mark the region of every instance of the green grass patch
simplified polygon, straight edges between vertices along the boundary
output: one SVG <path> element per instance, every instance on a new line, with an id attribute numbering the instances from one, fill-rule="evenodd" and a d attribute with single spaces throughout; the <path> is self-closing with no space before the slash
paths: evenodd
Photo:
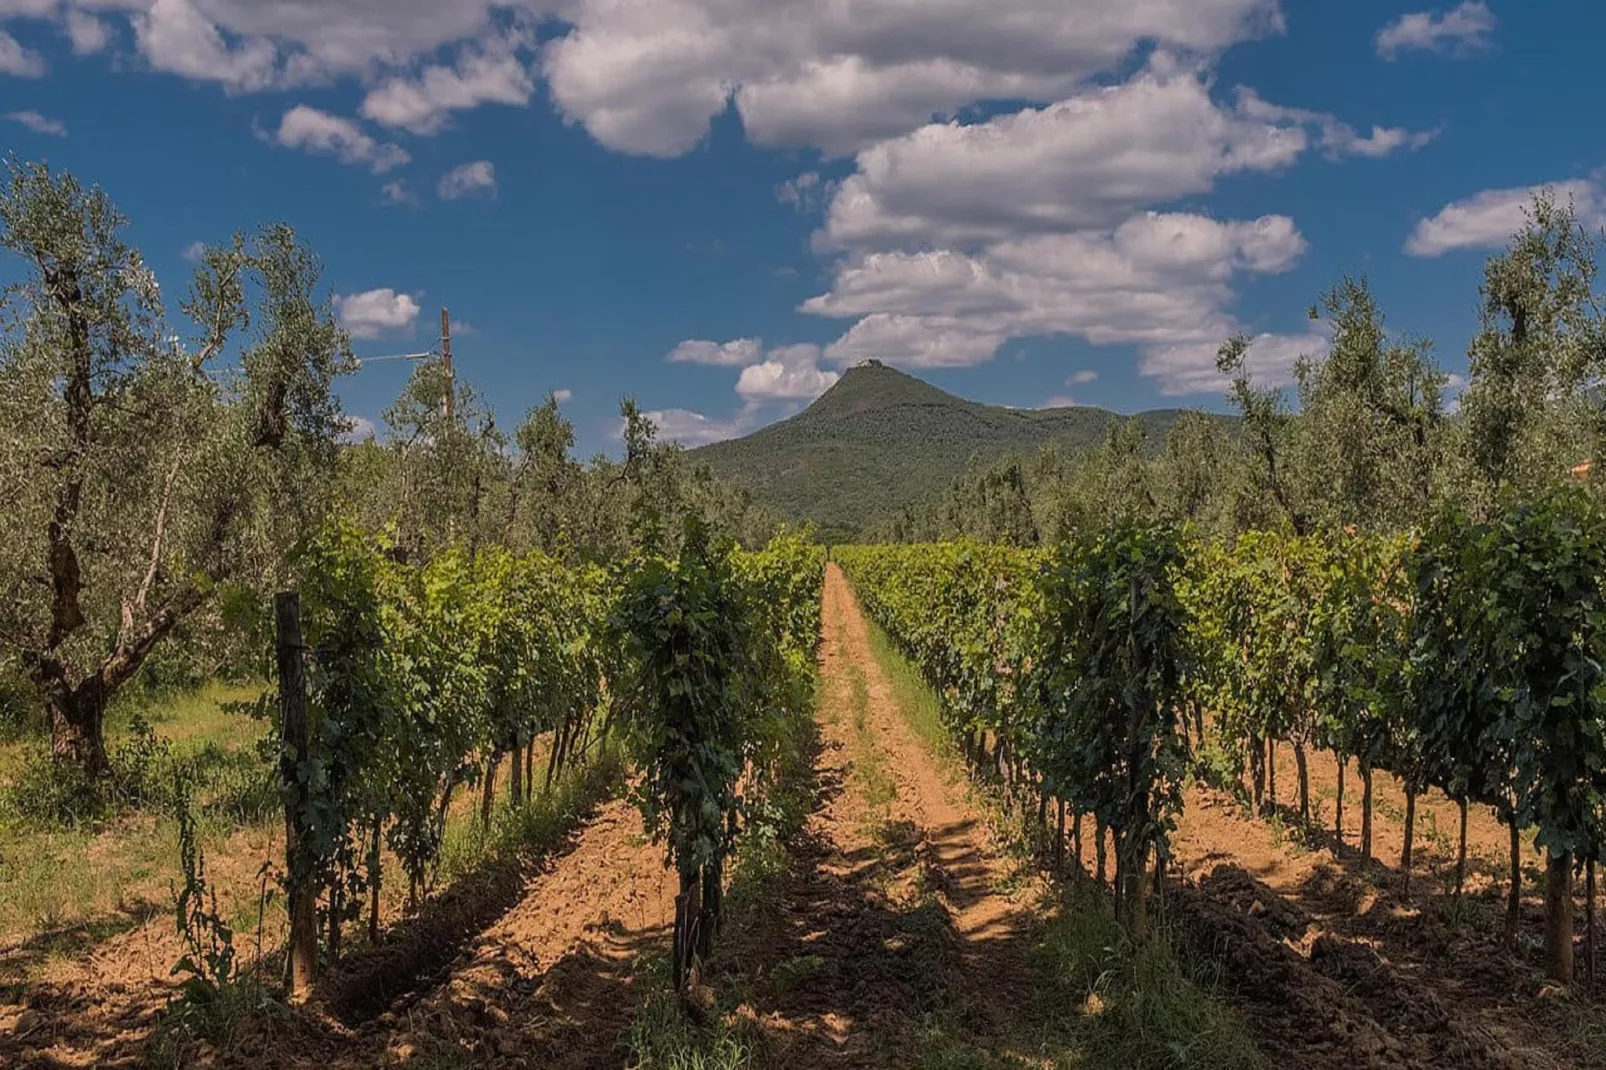
<path id="1" fill-rule="evenodd" d="M 717 1006 L 708 1016 L 711 1024 L 703 1028 L 693 1023 L 673 989 L 670 963 L 666 955 L 641 958 L 635 965 L 636 982 L 646 993 L 624 1041 L 629 1051 L 628 1070 L 748 1070 L 765 1065 L 760 1057 L 764 1043 L 755 1022 L 736 1018 Z"/>
<path id="2" fill-rule="evenodd" d="M 902 717 L 929 750 L 946 762 L 958 762 L 959 752 L 946 727 L 940 698 L 925 681 L 914 665 L 905 658 L 889 637 L 877 624 L 866 618 L 871 653 L 889 680 L 893 696 Z"/>
<path id="3" fill-rule="evenodd" d="M 261 686 L 213 683 L 193 691 L 152 699 L 142 709 L 121 703 L 107 727 L 114 774 L 109 785 L 93 786 L 75 781 L 73 771 L 56 767 L 40 737 L 0 745 L 0 943 L 25 945 L 30 963 L 79 950 L 170 908 L 170 884 L 176 876 L 176 825 L 169 805 L 175 777 L 183 776 L 193 798 L 202 848 L 211 859 L 267 849 L 282 818 L 271 756 L 263 744 L 270 727 L 232 707 L 260 696 Z M 238 888 L 219 888 L 225 910 L 255 919 L 256 893 L 247 876 Z"/>

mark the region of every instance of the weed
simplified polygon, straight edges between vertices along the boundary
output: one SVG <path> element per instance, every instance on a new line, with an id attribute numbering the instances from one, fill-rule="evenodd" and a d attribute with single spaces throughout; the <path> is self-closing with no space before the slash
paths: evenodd
<path id="1" fill-rule="evenodd" d="M 694 1026 L 685 1013 L 671 983 L 668 959 L 662 955 L 638 960 L 635 971 L 638 981 L 648 991 L 626 1036 L 626 1043 L 630 1052 L 629 1070 L 744 1070 L 761 1065 L 757 1059 L 758 1042 L 740 1025 L 729 1025 L 726 1016 L 715 1012 L 713 1024 L 705 1030 Z"/>
<path id="2" fill-rule="evenodd" d="M 776 992 L 786 992 L 792 990 L 822 967 L 825 960 L 817 954 L 796 955 L 779 963 L 770 971 L 769 982 Z"/>

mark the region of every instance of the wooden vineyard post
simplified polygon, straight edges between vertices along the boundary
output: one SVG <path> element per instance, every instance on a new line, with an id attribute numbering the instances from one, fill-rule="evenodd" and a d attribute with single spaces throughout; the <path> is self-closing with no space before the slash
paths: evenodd
<path id="1" fill-rule="evenodd" d="M 280 780 L 285 805 L 287 888 L 290 923 L 290 939 L 286 967 L 287 986 L 292 1000 L 305 999 L 315 977 L 317 960 L 316 888 L 305 815 L 304 788 L 298 771 L 309 758 L 306 688 L 298 592 L 290 591 L 277 594 L 274 600 L 281 736 Z"/>

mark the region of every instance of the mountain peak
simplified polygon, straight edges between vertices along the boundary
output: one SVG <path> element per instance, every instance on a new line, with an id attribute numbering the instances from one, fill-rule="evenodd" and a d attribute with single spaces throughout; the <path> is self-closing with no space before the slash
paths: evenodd
<path id="1" fill-rule="evenodd" d="M 832 536 L 848 536 L 907 505 L 939 494 L 972 462 L 990 463 L 1010 453 L 1032 454 L 1049 445 L 1072 453 L 1096 446 L 1119 416 L 1105 409 L 1076 407 L 1047 410 L 1014 410 L 963 399 L 872 358 L 846 368 L 836 383 L 801 413 L 742 438 L 700 447 L 692 453 L 721 477 L 748 488 L 756 499 L 797 520 L 813 520 Z M 1177 409 L 1139 414 L 1153 444 L 1158 445 L 1181 414 Z"/>
<path id="2" fill-rule="evenodd" d="M 843 415 L 908 405 L 966 405 L 971 404 L 915 377 L 870 357 L 846 369 L 835 384 L 798 417 L 816 419 L 832 415 Z"/>

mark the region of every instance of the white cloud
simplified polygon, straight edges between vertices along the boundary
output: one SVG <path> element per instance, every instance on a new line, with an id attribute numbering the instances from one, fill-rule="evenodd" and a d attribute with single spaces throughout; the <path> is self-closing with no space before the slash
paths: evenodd
<path id="1" fill-rule="evenodd" d="M 1400 128 L 1374 125 L 1369 135 L 1363 135 L 1331 114 L 1277 105 L 1266 101 L 1250 88 L 1241 86 L 1237 90 L 1237 108 L 1244 116 L 1276 123 L 1295 123 L 1315 127 L 1320 147 L 1327 156 L 1334 159 L 1350 156 L 1380 158 L 1402 148 L 1414 151 L 1427 145 L 1438 136 L 1439 130 L 1415 132 Z"/>
<path id="2" fill-rule="evenodd" d="M 1437 51 L 1452 51 L 1457 54 L 1466 55 L 1489 47 L 1496 20 L 1486 3 L 1476 0 L 1468 0 L 1447 13 L 1425 12 L 1406 14 L 1382 28 L 1376 38 L 1377 53 L 1385 59 L 1395 59 L 1402 52 L 1414 50 Z"/>
<path id="3" fill-rule="evenodd" d="M 48 64 L 42 55 L 24 47 L 14 38 L 0 29 L 0 74 L 10 75 L 24 78 L 40 78 L 48 72 Z"/>
<path id="4" fill-rule="evenodd" d="M 47 117 L 36 111 L 26 110 L 7 113 L 0 117 L 23 126 L 37 134 L 51 136 L 66 136 L 67 130 L 65 122 Z"/>
<path id="5" fill-rule="evenodd" d="M 770 350 L 762 362 L 745 367 L 741 372 L 736 389 L 739 396 L 751 405 L 777 401 L 809 401 L 819 396 L 837 382 L 839 374 L 833 371 L 824 371 L 819 366 L 821 348 L 811 344 L 798 344 Z"/>
<path id="6" fill-rule="evenodd" d="M 189 263 L 196 264 L 200 263 L 205 254 L 207 246 L 204 242 L 197 240 L 187 245 L 181 254 L 182 258 Z"/>
<path id="7" fill-rule="evenodd" d="M 420 307 L 412 296 L 387 287 L 350 295 L 336 296 L 336 301 L 340 322 L 355 339 L 373 339 L 383 334 L 411 329 L 419 314 Z"/>
<path id="8" fill-rule="evenodd" d="M 1433 216 L 1418 222 L 1405 246 L 1406 253 L 1419 257 L 1436 257 L 1450 251 L 1470 248 L 1485 249 L 1503 247 L 1515 233 L 1524 227 L 1535 195 L 1548 188 L 1561 201 L 1571 200 L 1580 219 L 1591 227 L 1606 225 L 1606 184 L 1599 180 L 1574 180 L 1547 186 L 1487 190 L 1468 198 L 1450 203 Z"/>
<path id="9" fill-rule="evenodd" d="M 105 50 L 111 43 L 114 34 L 109 23 L 82 10 L 72 9 L 67 12 L 62 28 L 70 40 L 73 53 L 81 56 L 95 54 Z"/>
<path id="10" fill-rule="evenodd" d="M 1131 218 L 1114 230 L 1042 234 L 991 243 L 974 255 L 948 250 L 874 253 L 840 263 L 829 291 L 804 303 L 803 312 L 860 319 L 825 352 L 840 364 L 870 357 L 909 367 L 965 366 L 987 361 L 1009 340 L 1037 336 L 1076 336 L 1096 345 L 1129 344 L 1147 355 L 1170 347 L 1196 356 L 1207 349 L 1212 374 L 1214 347 L 1239 328 L 1228 310 L 1236 296 L 1231 282 L 1242 275 L 1284 272 L 1294 265 L 1306 244 L 1289 218 L 1274 215 L 1247 222 L 1223 222 L 1185 213 L 1148 213 Z M 1159 379 L 1162 392 L 1177 393 L 1192 385 L 1196 362 L 1146 360 L 1139 366 Z"/>
<path id="11" fill-rule="evenodd" d="M 155 68 L 196 80 L 217 82 L 234 91 L 251 92 L 275 87 L 290 81 L 280 64 L 278 50 L 272 41 L 263 36 L 234 34 L 228 36 L 196 6 L 195 0 L 154 0 L 147 10 L 129 16 L 139 50 Z"/>
<path id="12" fill-rule="evenodd" d="M 744 411 L 731 420 L 717 420 L 691 410 L 675 408 L 644 413 L 657 427 L 660 439 L 692 447 L 739 437 L 752 427 L 750 415 Z"/>
<path id="13" fill-rule="evenodd" d="M 1044 409 L 1069 408 L 1079 406 L 1080 402 L 1075 398 L 1069 395 L 1055 395 L 1048 398 L 1039 408 Z"/>
<path id="14" fill-rule="evenodd" d="M 1156 347 L 1144 352 L 1139 365 L 1140 373 L 1157 380 L 1162 394 L 1181 395 L 1225 392 L 1230 383 L 1217 369 L 1215 363 L 1220 344 L 1227 336 L 1220 339 Z M 1244 363 L 1252 378 L 1259 386 L 1280 387 L 1293 383 L 1293 367 L 1300 356 L 1319 357 L 1327 353 L 1331 337 L 1318 325 L 1307 333 L 1295 335 L 1264 333 L 1251 337 Z"/>
<path id="15" fill-rule="evenodd" d="M 666 360 L 673 363 L 690 363 L 726 367 L 739 367 L 758 362 L 762 353 L 762 344 L 758 338 L 743 338 L 724 343 L 693 339 L 681 342 L 667 355 Z"/>
<path id="16" fill-rule="evenodd" d="M 573 400 L 574 395 L 572 390 L 565 388 L 561 388 L 551 392 L 554 399 L 561 404 L 565 404 Z"/>
<path id="17" fill-rule="evenodd" d="M 1210 191 L 1218 176 L 1247 170 L 1270 171 L 1291 164 L 1307 147 L 1308 137 L 1299 123 L 1261 119 L 1224 108 L 1211 99 L 1208 82 L 1192 69 L 1180 69 L 1162 56 L 1129 82 L 1088 92 L 1043 108 L 1030 108 L 975 124 L 932 124 L 859 153 L 857 172 L 842 182 L 830 206 L 819 245 L 831 248 L 975 243 L 1044 231 L 1115 225 L 1137 208 Z"/>
<path id="18" fill-rule="evenodd" d="M 372 420 L 359 416 L 346 415 L 348 426 L 347 430 L 339 437 L 344 444 L 355 444 L 376 439 L 376 428 Z"/>
<path id="19" fill-rule="evenodd" d="M 563 12 L 570 31 L 546 44 L 541 61 L 555 102 L 566 118 L 583 124 L 598 141 L 619 151 L 672 156 L 691 150 L 705 135 L 710 121 L 733 101 L 750 138 L 761 144 L 817 147 L 843 155 L 984 100 L 1058 100 L 1100 73 L 1116 69 L 1143 43 L 1199 57 L 1209 57 L 1235 43 L 1282 30 L 1278 0 L 952 0 L 940 3 L 883 0 L 778 6 L 771 0 L 658 0 L 654 3 L 572 0 Z"/>
<path id="20" fill-rule="evenodd" d="M 1098 372 L 1089 369 L 1085 369 L 1072 373 L 1065 381 L 1065 385 L 1070 386 L 1086 385 L 1095 382 L 1098 378 Z"/>
<path id="21" fill-rule="evenodd" d="M 482 160 L 460 165 L 442 177 L 437 187 L 438 195 L 445 200 L 455 200 L 480 192 L 494 195 L 497 189 L 497 183 L 494 166 L 491 162 Z"/>
<path id="22" fill-rule="evenodd" d="M 523 0 L 347 0 L 316 3 L 305 0 L 88 0 L 77 7 L 127 11 L 139 49 L 154 69 L 198 80 L 218 82 L 237 92 L 332 80 L 344 76 L 370 77 L 377 69 L 403 67 L 454 43 L 473 40 L 493 31 L 493 23 L 519 22 L 540 5 Z"/>
<path id="23" fill-rule="evenodd" d="M 801 212 L 811 212 L 819 210 L 834 191 L 836 184 L 823 181 L 818 172 L 808 171 L 782 183 L 776 188 L 776 196 L 779 201 Z"/>
<path id="24" fill-rule="evenodd" d="M 277 143 L 283 147 L 336 156 L 344 163 L 365 165 L 378 175 L 409 163 L 410 155 L 396 143 L 380 143 L 364 132 L 355 121 L 329 114 L 306 105 L 298 105 L 285 112 L 275 135 Z"/>
<path id="25" fill-rule="evenodd" d="M 383 125 L 403 128 L 420 135 L 434 134 L 444 128 L 452 112 L 472 109 L 485 102 L 519 106 L 527 104 L 534 91 L 534 81 L 518 54 L 519 38 L 495 38 L 462 49 L 454 66 L 431 64 L 414 76 L 391 78 L 369 92 L 361 105 L 362 115 Z"/>
<path id="26" fill-rule="evenodd" d="M 384 203 L 391 205 L 418 205 L 418 198 L 402 179 L 385 183 L 382 187 L 381 192 Z"/>

